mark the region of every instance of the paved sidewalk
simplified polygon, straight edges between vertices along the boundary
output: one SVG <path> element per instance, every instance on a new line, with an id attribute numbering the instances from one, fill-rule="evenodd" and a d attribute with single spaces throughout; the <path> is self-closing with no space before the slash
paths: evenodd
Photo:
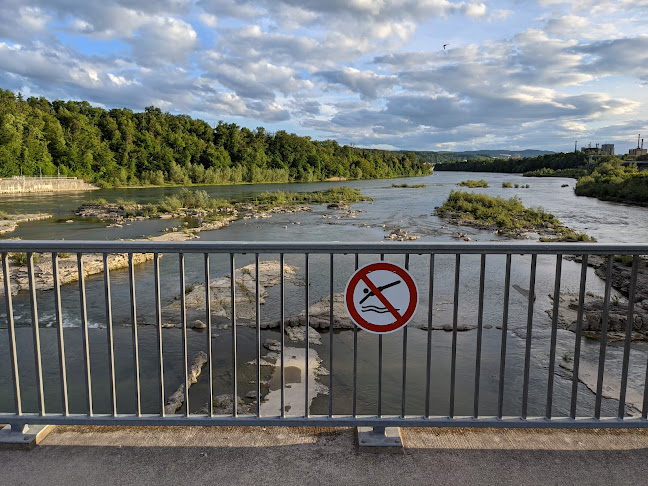
<path id="1" fill-rule="evenodd" d="M 648 483 L 648 430 L 595 430 L 439 429 L 402 429 L 405 454 L 374 454 L 358 452 L 354 445 L 354 430 L 347 428 L 154 427 L 66 427 L 57 427 L 38 447 L 30 451 L 0 450 L 0 484 L 5 485 L 183 485 L 220 485 L 279 484 L 283 485 L 346 484 L 442 485 L 539 484 L 561 485 L 574 484 L 644 485 Z"/>

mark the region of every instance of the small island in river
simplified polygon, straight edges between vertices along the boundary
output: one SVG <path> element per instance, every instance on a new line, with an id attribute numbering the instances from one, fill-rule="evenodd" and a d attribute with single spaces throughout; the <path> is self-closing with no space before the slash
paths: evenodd
<path id="1" fill-rule="evenodd" d="M 498 235 L 516 238 L 528 237 L 528 233 L 536 233 L 540 235 L 540 241 L 546 242 L 557 241 L 594 241 L 589 236 L 567 227 L 551 214 L 547 212 L 542 208 L 526 208 L 518 197 L 513 197 L 507 200 L 501 197 L 495 197 L 484 194 L 455 191 L 451 191 L 447 201 L 441 206 L 436 209 L 436 214 L 443 218 L 449 219 L 451 223 L 458 225 L 473 226 L 481 229 L 494 230 Z"/>

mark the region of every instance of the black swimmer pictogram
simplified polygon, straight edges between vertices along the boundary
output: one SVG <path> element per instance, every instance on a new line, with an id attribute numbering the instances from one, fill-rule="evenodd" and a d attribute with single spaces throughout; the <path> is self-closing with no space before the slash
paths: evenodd
<path id="1" fill-rule="evenodd" d="M 382 314 L 390 312 L 390 310 L 383 306 L 369 305 L 361 307 L 362 312 L 373 312 L 377 313 Z M 401 279 L 376 288 L 381 292 L 386 289 L 397 285 L 401 283 Z M 361 304 L 367 300 L 370 296 L 375 296 L 375 294 L 367 288 L 364 288 L 363 291 L 366 295 L 358 303 Z M 395 309 L 396 311 L 401 310 L 399 309 Z"/>

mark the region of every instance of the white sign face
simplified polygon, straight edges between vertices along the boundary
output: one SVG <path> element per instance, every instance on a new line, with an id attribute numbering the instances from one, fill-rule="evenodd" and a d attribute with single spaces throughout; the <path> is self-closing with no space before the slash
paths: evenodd
<path id="1" fill-rule="evenodd" d="M 345 306 L 350 317 L 358 326 L 370 332 L 377 333 L 387 333 L 395 331 L 405 326 L 412 319 L 418 304 L 418 292 L 415 282 L 407 270 L 391 263 L 381 262 L 367 265 L 356 271 L 349 281 L 345 293 Z"/>

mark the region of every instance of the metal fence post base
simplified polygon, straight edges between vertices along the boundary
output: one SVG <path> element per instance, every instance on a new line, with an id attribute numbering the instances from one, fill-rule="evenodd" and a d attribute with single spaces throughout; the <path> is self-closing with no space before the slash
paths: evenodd
<path id="1" fill-rule="evenodd" d="M 404 453 L 404 447 L 399 427 L 391 427 L 378 426 L 374 427 L 356 427 L 356 437 L 359 450 L 363 452 L 384 453 Z"/>
<path id="2" fill-rule="evenodd" d="M 32 449 L 42 441 L 55 427 L 55 425 L 30 425 L 22 423 L 16 423 L 4 426 L 0 431 L 0 448 Z"/>

